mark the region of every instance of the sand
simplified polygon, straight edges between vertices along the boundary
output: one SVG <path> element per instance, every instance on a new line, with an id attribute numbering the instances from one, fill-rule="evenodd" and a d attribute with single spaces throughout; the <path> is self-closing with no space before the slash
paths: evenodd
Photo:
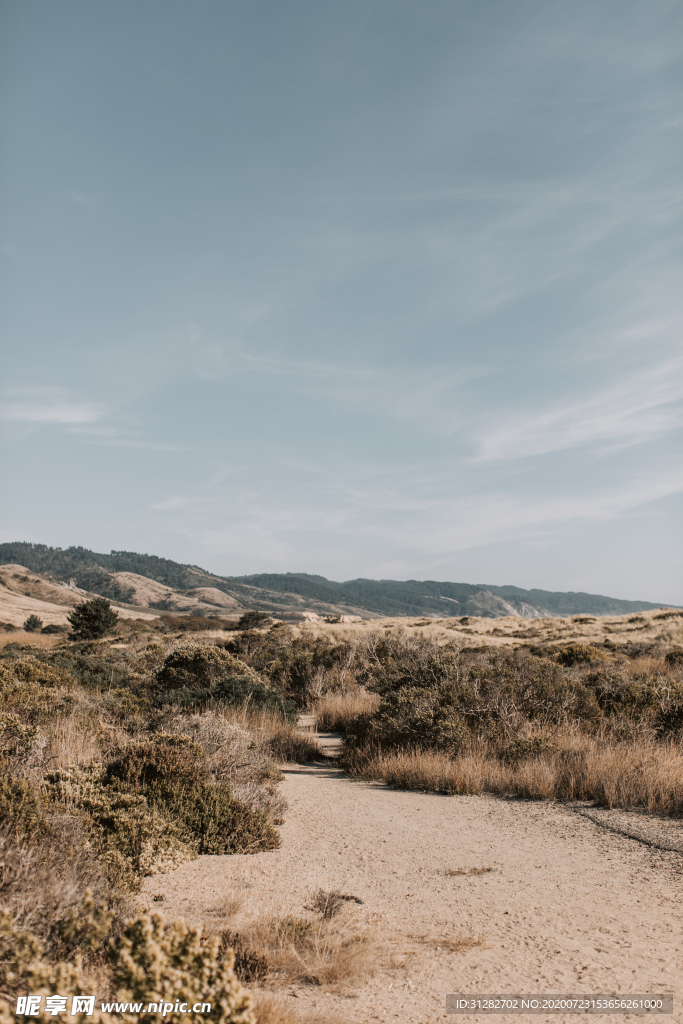
<path id="1" fill-rule="evenodd" d="M 273 912 L 307 916 L 304 907 L 314 890 L 339 888 L 364 900 L 352 913 L 376 930 L 382 946 L 375 975 L 357 986 L 330 993 L 311 986 L 290 986 L 285 993 L 304 1021 L 310 1013 L 350 1022 L 426 1022 L 510 1018 L 445 1015 L 446 993 L 674 993 L 674 1016 L 657 1019 L 683 1021 L 683 955 L 681 951 L 683 828 L 680 822 L 639 814 L 479 796 L 458 797 L 391 791 L 382 784 L 354 782 L 331 764 L 289 768 L 282 789 L 290 804 L 279 851 L 252 856 L 204 857 L 146 881 L 141 902 L 168 916 L 219 928 L 226 901 L 236 894 L 245 900 L 239 915 L 221 924 L 239 929 L 240 921 Z M 484 944 L 459 953 L 448 951 L 448 940 L 477 936 Z M 538 1015 L 522 1019 L 559 1022 L 577 1017 Z M 480 874 L 447 872 L 492 869 Z M 163 902 L 152 903 L 152 894 L 164 895 Z"/>

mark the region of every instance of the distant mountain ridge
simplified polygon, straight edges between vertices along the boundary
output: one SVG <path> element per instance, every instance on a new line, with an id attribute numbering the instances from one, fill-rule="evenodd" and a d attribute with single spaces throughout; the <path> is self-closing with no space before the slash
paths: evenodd
<path id="1" fill-rule="evenodd" d="M 594 594 L 523 589 L 518 587 L 431 581 L 406 581 L 359 579 L 340 582 L 305 573 L 262 573 L 245 576 L 219 576 L 197 566 L 178 563 L 158 556 L 113 550 L 108 555 L 80 547 L 58 548 L 24 542 L 0 543 L 0 564 L 15 564 L 62 581 L 73 580 L 77 586 L 119 602 L 131 601 L 138 605 L 127 573 L 153 580 L 186 596 L 211 588 L 228 596 L 234 609 L 259 608 L 282 618 L 296 618 L 312 612 L 323 615 L 361 614 L 364 618 L 414 616 L 447 618 L 469 616 L 494 618 L 509 615 L 517 615 L 529 618 L 586 614 L 596 616 L 618 615 L 653 610 L 668 605 L 639 601 L 626 601 Z M 158 602 L 148 607 L 162 607 Z"/>

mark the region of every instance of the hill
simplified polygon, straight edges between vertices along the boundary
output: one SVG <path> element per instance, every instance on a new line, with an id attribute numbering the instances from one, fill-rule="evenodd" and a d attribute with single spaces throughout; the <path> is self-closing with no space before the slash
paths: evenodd
<path id="1" fill-rule="evenodd" d="M 359 615 L 364 618 L 413 616 L 436 617 L 471 616 L 493 618 L 515 615 L 530 618 L 577 615 L 610 616 L 653 610 L 665 605 L 641 601 L 625 601 L 600 595 L 522 589 L 514 586 L 411 580 L 405 581 L 360 579 L 338 582 L 307 573 L 263 573 L 244 576 L 222 577 L 195 565 L 182 564 L 153 555 L 113 550 L 107 555 L 83 547 L 55 548 L 40 544 L 17 542 L 0 544 L 0 565 L 20 565 L 49 579 L 70 583 L 83 591 L 101 595 L 128 607 L 207 615 L 238 615 L 247 608 L 263 609 L 280 618 L 297 620 L 311 615 Z"/>

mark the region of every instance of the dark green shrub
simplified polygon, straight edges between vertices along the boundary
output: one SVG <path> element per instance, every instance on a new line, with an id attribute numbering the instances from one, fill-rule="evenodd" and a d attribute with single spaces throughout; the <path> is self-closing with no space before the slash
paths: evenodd
<path id="1" fill-rule="evenodd" d="M 249 610 L 240 617 L 237 624 L 237 629 L 246 630 L 263 628 L 268 624 L 272 622 L 271 616 L 267 613 L 257 610 Z"/>
<path id="2" fill-rule="evenodd" d="M 106 690 L 125 687 L 129 680 L 129 671 L 120 664 L 115 663 L 113 659 L 109 660 L 79 651 L 69 650 L 56 653 L 48 656 L 52 665 L 67 672 L 71 677 L 85 688 Z"/>
<path id="3" fill-rule="evenodd" d="M 41 633 L 47 635 L 54 635 L 64 633 L 67 631 L 67 627 L 62 625 L 56 624 L 48 624 L 41 629 Z"/>
<path id="4" fill-rule="evenodd" d="M 352 746 L 365 745 L 369 742 L 384 748 L 409 747 L 430 747 L 456 754 L 471 736 L 464 718 L 458 706 L 457 693 L 451 688 L 405 687 L 385 694 L 377 711 L 371 714 L 360 716 L 347 734 L 347 745 Z"/>
<path id="5" fill-rule="evenodd" d="M 32 614 L 23 622 L 23 629 L 27 632 L 36 632 L 42 630 L 43 622 L 36 614 Z"/>
<path id="6" fill-rule="evenodd" d="M 73 631 L 72 635 L 76 639 L 88 640 L 99 639 L 114 631 L 118 622 L 118 615 L 111 607 L 111 603 L 105 598 L 99 597 L 77 605 L 67 617 Z"/>
<path id="7" fill-rule="evenodd" d="M 155 783 L 147 789 L 149 802 L 181 825 L 185 832 L 195 840 L 200 854 L 212 854 L 253 853 L 279 848 L 280 837 L 264 814 L 251 808 L 232 797 L 229 785 L 224 782 L 214 785 L 204 782 L 196 782 L 188 785 Z"/>
<path id="8" fill-rule="evenodd" d="M 668 665 L 675 667 L 683 665 L 683 649 L 674 649 L 666 654 L 665 661 Z"/>
<path id="9" fill-rule="evenodd" d="M 195 643 L 183 643 L 178 646 L 165 660 L 157 675 L 157 689 L 163 692 L 183 689 L 192 690 L 208 690 L 227 674 L 254 679 L 254 683 L 261 682 L 258 674 L 224 648 L 213 646 L 205 646 Z"/>
<path id="10" fill-rule="evenodd" d="M 661 698 L 652 678 L 641 678 L 635 677 L 618 665 L 610 665 L 599 671 L 588 672 L 583 678 L 584 685 L 594 693 L 598 704 L 606 716 L 611 720 L 619 717 L 629 721 L 649 720 L 655 715 L 661 704 Z"/>
<path id="11" fill-rule="evenodd" d="M 295 703 L 286 698 L 260 681 L 254 681 L 252 676 L 235 676 L 227 674 L 215 686 L 202 690 L 191 690 L 186 688 L 166 692 L 158 695 L 155 700 L 155 707 L 173 706 L 184 709 L 199 708 L 222 703 L 232 706 L 241 706 L 246 705 L 255 710 L 268 710 L 288 721 L 295 722 L 298 718 L 298 711 Z"/>
<path id="12" fill-rule="evenodd" d="M 130 723 L 134 719 L 139 719 L 151 711 L 152 703 L 148 697 L 133 694 L 130 690 L 123 688 L 119 688 L 108 691 L 101 697 L 98 703 L 99 707 L 106 712 L 108 716 L 121 724 Z"/>
<path id="13" fill-rule="evenodd" d="M 117 779 L 136 792 L 140 792 L 155 783 L 193 784 L 207 780 L 209 776 L 202 747 L 187 736 L 159 733 L 146 742 L 131 744 L 124 748 L 114 751 L 106 772 L 106 782 Z"/>
<path id="14" fill-rule="evenodd" d="M 247 630 L 226 643 L 226 648 L 268 678 L 273 687 L 295 702 L 298 707 L 305 707 L 324 692 L 348 680 L 352 680 L 351 669 L 355 656 L 355 650 L 348 643 L 334 644 L 326 637 L 314 637 L 306 633 L 295 636 L 292 629 L 284 623 L 277 623 L 265 633 L 257 630 Z"/>

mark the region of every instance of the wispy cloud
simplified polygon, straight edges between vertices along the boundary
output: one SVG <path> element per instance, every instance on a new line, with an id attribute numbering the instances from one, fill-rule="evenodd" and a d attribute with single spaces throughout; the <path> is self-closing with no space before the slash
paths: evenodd
<path id="1" fill-rule="evenodd" d="M 62 389 L 56 388 L 33 388 L 29 389 L 15 389 L 5 392 L 0 399 L 0 418 L 11 421 L 34 424 L 79 425 L 94 423 L 102 419 L 105 415 L 106 410 L 101 404 L 81 399 Z"/>
<path id="2" fill-rule="evenodd" d="M 658 367 L 643 371 L 588 397 L 558 401 L 549 409 L 515 414 L 499 419 L 495 427 L 480 436 L 477 460 L 482 461 L 514 459 L 564 450 L 586 444 L 604 442 L 619 446 L 649 441 L 683 426 L 683 360 L 673 360 Z"/>

